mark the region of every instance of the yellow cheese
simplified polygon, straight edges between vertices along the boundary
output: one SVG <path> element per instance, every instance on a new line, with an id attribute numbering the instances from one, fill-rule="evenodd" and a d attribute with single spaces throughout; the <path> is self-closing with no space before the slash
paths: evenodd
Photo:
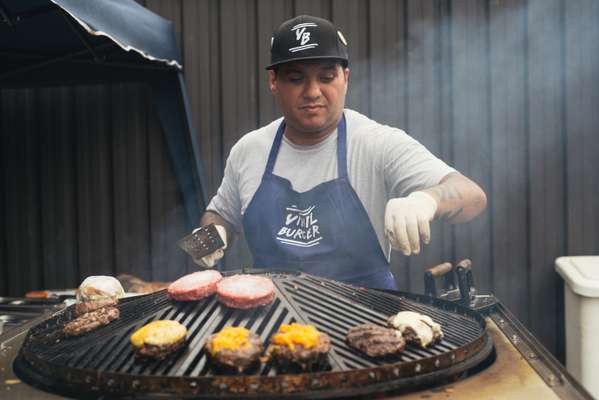
<path id="1" fill-rule="evenodd" d="M 285 324 L 281 325 L 278 332 L 272 336 L 272 343 L 279 345 L 286 345 L 293 351 L 296 345 L 301 345 L 305 348 L 311 348 L 317 345 L 321 333 L 313 326 L 309 325 L 304 325 L 296 323 L 289 324 L 291 325 Z"/>
<path id="2" fill-rule="evenodd" d="M 250 332 L 248 329 L 241 327 L 232 327 L 230 326 L 223 329 L 215 335 L 211 343 L 211 348 L 209 349 L 211 353 L 215 353 L 224 349 L 231 350 L 236 350 L 250 345 L 249 338 Z"/>
<path id="3" fill-rule="evenodd" d="M 158 320 L 147 324 L 133 333 L 130 339 L 133 346 L 139 348 L 146 344 L 159 346 L 162 345 L 166 345 L 178 342 L 185 337 L 187 333 L 187 329 L 177 321 L 167 320 Z"/>

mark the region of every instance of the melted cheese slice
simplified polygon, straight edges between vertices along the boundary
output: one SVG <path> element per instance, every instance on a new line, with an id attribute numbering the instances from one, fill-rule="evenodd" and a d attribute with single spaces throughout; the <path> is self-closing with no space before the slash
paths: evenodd
<path id="1" fill-rule="evenodd" d="M 249 339 L 250 333 L 248 329 L 241 327 L 226 327 L 215 335 L 210 343 L 209 351 L 213 354 L 225 349 L 230 350 L 235 350 L 246 347 L 250 345 Z"/>
<path id="2" fill-rule="evenodd" d="M 390 322 L 393 327 L 403 334 L 406 328 L 411 328 L 416 333 L 416 337 L 420 339 L 420 343 L 423 347 L 427 347 L 433 340 L 435 336 L 439 337 L 443 337 L 440 324 L 436 323 L 429 317 L 425 315 L 410 311 L 404 311 L 398 313 L 390 319 Z"/>
<path id="3" fill-rule="evenodd" d="M 278 332 L 272 336 L 272 343 L 278 345 L 286 345 L 293 351 L 296 345 L 301 345 L 305 348 L 311 348 L 317 345 L 320 337 L 320 333 L 313 325 L 304 325 L 296 323 L 289 324 L 284 324 L 281 325 Z"/>
<path id="4" fill-rule="evenodd" d="M 158 346 L 172 344 L 177 342 L 186 337 L 187 330 L 183 325 L 176 321 L 168 320 L 158 320 L 147 324 L 133 333 L 130 339 L 133 346 L 139 348 L 146 344 Z"/>

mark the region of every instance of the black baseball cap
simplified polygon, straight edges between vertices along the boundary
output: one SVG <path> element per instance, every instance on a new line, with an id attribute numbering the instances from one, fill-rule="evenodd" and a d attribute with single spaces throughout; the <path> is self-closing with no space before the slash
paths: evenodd
<path id="1" fill-rule="evenodd" d="M 271 62 L 265 69 L 272 69 L 281 64 L 293 61 L 315 59 L 337 59 L 343 61 L 347 66 L 348 58 L 347 41 L 341 32 L 329 21 L 325 19 L 306 15 L 302 15 L 283 22 L 273 34 L 271 41 Z"/>

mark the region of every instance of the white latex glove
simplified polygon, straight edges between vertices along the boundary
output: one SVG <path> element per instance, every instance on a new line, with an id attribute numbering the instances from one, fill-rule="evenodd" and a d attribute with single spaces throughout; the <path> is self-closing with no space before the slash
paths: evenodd
<path id="1" fill-rule="evenodd" d="M 390 242 L 393 249 L 402 251 L 404 255 L 418 254 L 420 251 L 420 239 L 427 245 L 430 241 L 430 223 L 433 219 L 438 206 L 437 201 L 431 196 L 424 192 L 416 191 L 405 197 L 392 199 L 387 202 L 384 221 L 385 223 L 385 233 Z"/>
<path id="2" fill-rule="evenodd" d="M 225 228 L 221 225 L 215 225 L 215 229 L 216 228 L 224 244 L 224 246 L 214 252 L 199 259 L 193 258 L 193 262 L 202 267 L 207 268 L 213 268 L 216 264 L 224 255 L 224 251 L 227 246 L 227 241 L 226 232 Z M 196 232 L 200 228 L 196 228 L 192 233 Z"/>

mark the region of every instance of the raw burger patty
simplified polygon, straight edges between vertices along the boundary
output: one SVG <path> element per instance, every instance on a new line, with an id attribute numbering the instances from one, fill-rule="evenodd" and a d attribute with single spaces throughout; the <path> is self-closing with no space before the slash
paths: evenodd
<path id="1" fill-rule="evenodd" d="M 217 283 L 222 280 L 222 276 L 218 271 L 210 270 L 206 270 L 183 276 L 168 286 L 168 294 L 172 299 L 182 301 L 188 301 L 199 300 L 211 295 L 216 291 Z"/>
<path id="2" fill-rule="evenodd" d="M 217 284 L 217 293 L 219 301 L 229 307 L 241 309 L 247 309 L 256 307 L 266 305 L 272 302 L 274 298 L 274 286 L 271 280 L 265 277 L 253 275 L 240 274 L 225 278 Z"/>

